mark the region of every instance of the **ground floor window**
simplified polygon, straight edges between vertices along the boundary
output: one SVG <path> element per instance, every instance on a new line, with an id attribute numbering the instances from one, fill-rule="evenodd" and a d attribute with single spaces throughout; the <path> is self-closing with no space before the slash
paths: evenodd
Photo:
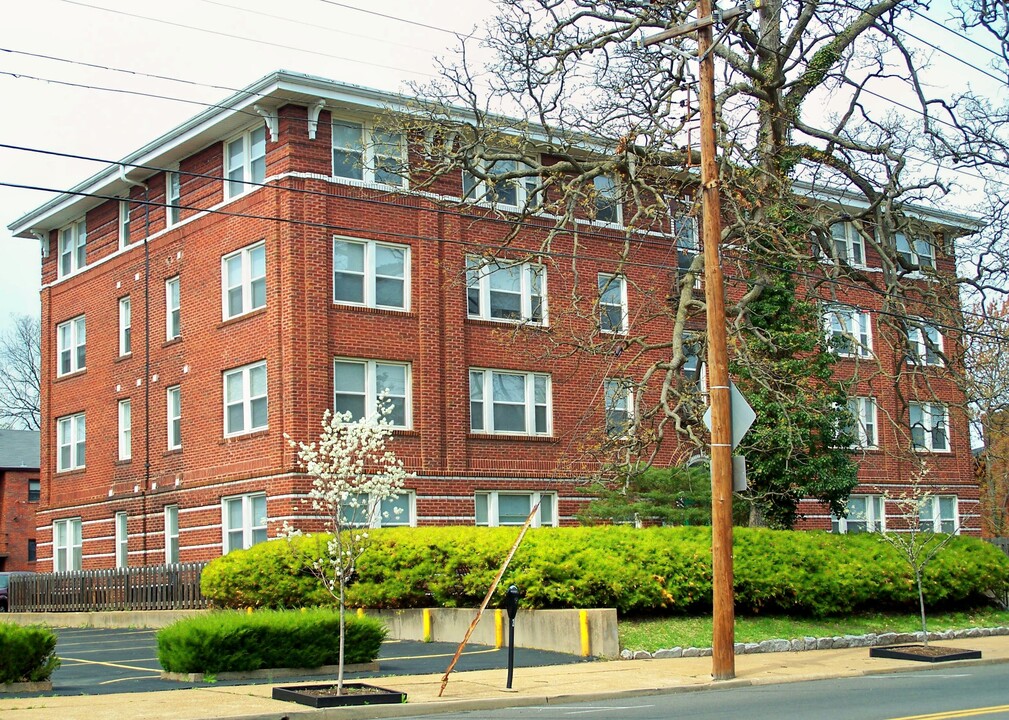
<path id="1" fill-rule="evenodd" d="M 847 500 L 847 517 L 832 517 L 832 533 L 851 534 L 869 532 L 880 532 L 885 530 L 885 497 L 878 495 L 853 495 Z"/>
<path id="2" fill-rule="evenodd" d="M 235 549 L 246 549 L 267 539 L 266 493 L 252 493 L 235 497 L 222 499 L 223 523 L 223 550 L 225 554 Z"/>
<path id="3" fill-rule="evenodd" d="M 475 518 L 477 526 L 499 526 L 522 525 L 535 505 L 540 504 L 532 523 L 533 527 L 557 525 L 556 498 L 555 493 L 496 491 L 487 491 L 475 493 Z"/>
<path id="4" fill-rule="evenodd" d="M 80 518 L 73 518 L 53 521 L 53 568 L 55 572 L 62 572 L 82 569 L 82 523 Z"/>

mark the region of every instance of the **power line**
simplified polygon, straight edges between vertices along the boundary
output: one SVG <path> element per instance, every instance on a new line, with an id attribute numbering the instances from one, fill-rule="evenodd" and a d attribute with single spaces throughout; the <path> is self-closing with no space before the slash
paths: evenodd
<path id="1" fill-rule="evenodd" d="M 486 38 L 468 33 L 450 30 L 445 28 L 371 10 L 369 10 L 333 0 L 318 0 L 321 2 L 330 5 L 370 15 L 392 20 L 403 23 L 452 35 L 458 37 L 471 37 L 477 40 L 486 40 Z"/>

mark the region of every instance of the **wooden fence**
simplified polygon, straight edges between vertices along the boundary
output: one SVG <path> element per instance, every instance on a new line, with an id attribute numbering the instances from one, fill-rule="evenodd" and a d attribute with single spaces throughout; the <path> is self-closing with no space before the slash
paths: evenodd
<path id="1" fill-rule="evenodd" d="M 987 541 L 994 545 L 1004 552 L 1009 557 L 1009 538 L 1002 537 L 1000 538 L 988 538 Z"/>
<path id="2" fill-rule="evenodd" d="M 208 602 L 200 590 L 200 576 L 205 563 L 182 563 L 169 565 L 38 574 L 11 575 L 9 594 L 11 611 L 32 612 L 83 612 L 94 611 L 198 609 L 208 607 Z"/>

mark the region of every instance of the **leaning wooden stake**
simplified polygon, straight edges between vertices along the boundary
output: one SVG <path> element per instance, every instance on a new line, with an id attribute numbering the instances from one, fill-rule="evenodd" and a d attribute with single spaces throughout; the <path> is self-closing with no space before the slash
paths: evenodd
<path id="1" fill-rule="evenodd" d="M 533 519 L 539 508 L 538 502 L 533 507 L 521 529 L 519 534 L 492 583 L 480 607 L 476 616 L 471 623 L 456 651 L 443 677 L 438 697 L 441 697 L 447 685 L 449 677 L 460 657 L 463 650 L 479 621 L 491 598 L 499 584 Z"/>

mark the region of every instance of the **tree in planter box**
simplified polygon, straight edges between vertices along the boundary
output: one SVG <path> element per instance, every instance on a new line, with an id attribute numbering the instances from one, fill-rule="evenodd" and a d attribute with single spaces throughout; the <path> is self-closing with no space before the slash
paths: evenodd
<path id="1" fill-rule="evenodd" d="M 333 533 L 322 558 L 313 560 L 312 569 L 337 601 L 340 615 L 340 636 L 337 693 L 343 693 L 346 616 L 346 587 L 355 573 L 358 562 L 370 545 L 368 528 L 375 526 L 382 515 L 382 502 L 396 499 L 410 474 L 405 471 L 402 461 L 387 446 L 393 432 L 390 416 L 394 407 L 382 396 L 376 416 L 355 421 L 351 412 L 333 414 L 328 410 L 324 413 L 319 441 L 307 444 L 286 438 L 297 453 L 298 464 L 314 479 L 309 495 L 314 509 L 324 514 L 327 529 Z M 301 532 L 285 524 L 283 533 L 290 537 Z"/>

